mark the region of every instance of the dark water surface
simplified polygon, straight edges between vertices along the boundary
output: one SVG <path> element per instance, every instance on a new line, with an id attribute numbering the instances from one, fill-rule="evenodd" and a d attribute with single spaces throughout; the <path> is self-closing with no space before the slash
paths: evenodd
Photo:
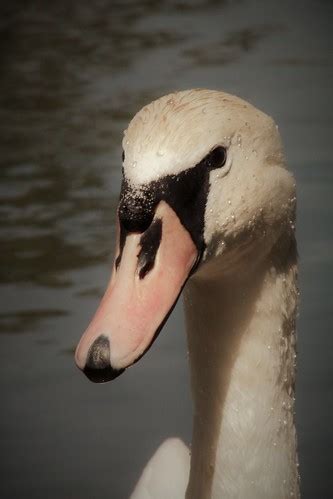
<path id="1" fill-rule="evenodd" d="M 121 177 L 121 134 L 131 116 L 144 104 L 171 90 L 195 87 L 220 88 L 244 97 L 273 116 L 279 124 L 289 163 L 298 180 L 298 235 L 301 264 L 302 307 L 299 322 L 299 359 L 297 407 L 303 498 L 328 498 L 332 492 L 332 331 L 333 212 L 332 125 L 332 3 L 328 1 L 246 0 L 212 1 L 59 1 L 55 2 L 29 1 L 2 2 L 0 9 L 1 74 L 0 81 L 1 145 L 0 236 L 1 240 L 0 381 L 2 397 L 0 498 L 97 499 L 103 497 L 119 499 L 127 498 L 146 461 L 166 436 L 178 435 L 188 442 L 191 434 L 191 412 L 182 311 L 178 305 L 155 346 L 143 360 L 114 383 L 101 386 L 90 384 L 74 367 L 73 350 L 96 307 L 108 279 L 114 241 L 114 214 Z"/>

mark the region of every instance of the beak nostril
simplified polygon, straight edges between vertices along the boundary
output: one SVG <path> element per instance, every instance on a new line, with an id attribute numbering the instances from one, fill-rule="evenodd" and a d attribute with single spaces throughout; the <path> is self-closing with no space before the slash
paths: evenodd
<path id="1" fill-rule="evenodd" d="M 138 257 L 138 262 L 139 276 L 142 280 L 150 271 L 154 267 L 156 255 L 160 245 L 162 234 L 162 219 L 156 218 L 151 224 L 146 232 L 141 236 L 140 243 L 141 248 Z"/>

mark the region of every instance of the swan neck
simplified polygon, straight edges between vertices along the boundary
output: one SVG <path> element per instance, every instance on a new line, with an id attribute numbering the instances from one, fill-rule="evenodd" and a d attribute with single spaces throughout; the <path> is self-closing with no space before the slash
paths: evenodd
<path id="1" fill-rule="evenodd" d="M 184 295 L 194 408 L 194 415 L 190 477 L 186 499 L 216 499 L 222 497 L 251 499 L 299 497 L 295 423 L 294 418 L 295 346 L 295 321 L 297 302 L 297 272 L 295 239 L 287 245 L 278 244 L 265 262 L 246 275 L 206 280 L 199 278 L 191 279 Z"/>

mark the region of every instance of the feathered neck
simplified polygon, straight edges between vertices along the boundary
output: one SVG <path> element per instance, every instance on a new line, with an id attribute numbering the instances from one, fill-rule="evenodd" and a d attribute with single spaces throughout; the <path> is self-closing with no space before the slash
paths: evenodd
<path id="1" fill-rule="evenodd" d="M 194 420 L 190 478 L 186 497 L 190 499 L 247 498 L 257 499 L 299 497 L 296 439 L 294 420 L 295 344 L 295 318 L 297 303 L 297 271 L 295 238 L 291 235 L 280 239 L 266 259 L 252 268 L 228 277 L 215 272 L 215 278 L 195 277 L 190 280 L 185 290 L 185 303 L 194 408 Z M 216 258 L 217 267 L 220 261 Z"/>

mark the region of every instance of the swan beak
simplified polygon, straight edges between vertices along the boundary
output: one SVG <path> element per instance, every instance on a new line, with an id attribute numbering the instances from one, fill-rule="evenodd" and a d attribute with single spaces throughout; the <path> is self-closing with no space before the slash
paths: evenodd
<path id="1" fill-rule="evenodd" d="M 184 228 L 174 210 L 162 200 L 157 207 L 152 224 L 142 233 L 127 233 L 122 249 L 118 248 L 111 279 L 100 305 L 78 345 L 75 356 L 77 366 L 94 382 L 104 382 L 114 379 L 135 362 L 147 351 L 160 331 L 173 308 L 187 279 L 198 261 L 198 251 L 188 231 Z"/>

